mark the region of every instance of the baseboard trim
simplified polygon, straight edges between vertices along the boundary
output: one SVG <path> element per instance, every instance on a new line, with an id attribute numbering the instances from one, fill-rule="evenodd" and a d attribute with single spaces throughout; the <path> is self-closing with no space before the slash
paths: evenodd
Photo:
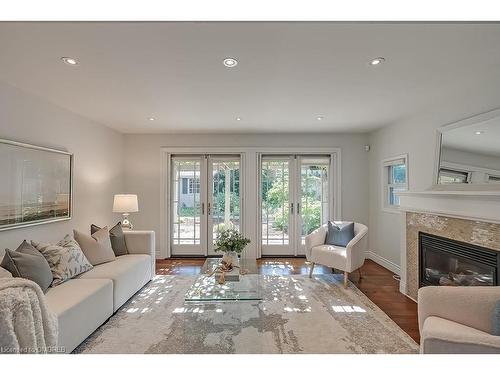
<path id="1" fill-rule="evenodd" d="M 389 260 L 377 254 L 372 251 L 367 251 L 367 257 L 383 267 L 400 276 L 401 272 L 400 266 Z"/>

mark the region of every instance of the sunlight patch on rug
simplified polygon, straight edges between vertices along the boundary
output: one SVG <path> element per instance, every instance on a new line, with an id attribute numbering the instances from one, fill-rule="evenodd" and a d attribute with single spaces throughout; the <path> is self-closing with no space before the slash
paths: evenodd
<path id="1" fill-rule="evenodd" d="M 306 276 L 262 276 L 263 301 L 184 303 L 184 295 L 194 280 L 194 276 L 159 275 L 133 297 L 106 323 L 75 349 L 75 353 L 187 353 L 192 354 L 217 353 L 418 353 L 418 345 L 385 314 L 350 282 L 348 290 L 342 287 L 342 275 L 319 275 L 310 279 Z"/>

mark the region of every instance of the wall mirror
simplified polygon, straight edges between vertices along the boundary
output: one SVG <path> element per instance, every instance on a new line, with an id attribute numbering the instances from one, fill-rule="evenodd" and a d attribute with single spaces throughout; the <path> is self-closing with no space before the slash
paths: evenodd
<path id="1" fill-rule="evenodd" d="M 72 206 L 72 154 L 62 151 L 0 139 L 0 173 L 1 177 L 0 192 L 0 231 L 20 227 L 70 219 Z"/>
<path id="2" fill-rule="evenodd" d="M 500 188 L 500 109 L 469 118 L 446 126 L 438 130 L 438 152 L 435 182 L 439 185 L 482 185 L 489 186 L 496 190 Z"/>

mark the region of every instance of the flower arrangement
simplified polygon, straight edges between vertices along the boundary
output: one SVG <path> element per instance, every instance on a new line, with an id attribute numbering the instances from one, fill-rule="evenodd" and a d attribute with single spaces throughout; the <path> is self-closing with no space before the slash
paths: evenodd
<path id="1" fill-rule="evenodd" d="M 225 253 L 234 253 L 241 254 L 247 244 L 251 243 L 250 239 L 246 238 L 235 229 L 228 229 L 221 231 L 217 237 L 215 245 L 215 251 L 219 251 Z"/>

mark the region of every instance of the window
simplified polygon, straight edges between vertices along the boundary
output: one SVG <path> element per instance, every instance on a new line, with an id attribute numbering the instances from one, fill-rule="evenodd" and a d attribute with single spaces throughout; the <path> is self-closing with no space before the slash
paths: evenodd
<path id="1" fill-rule="evenodd" d="M 199 194 L 200 192 L 200 180 L 197 178 L 190 178 L 188 181 L 188 190 L 189 194 Z"/>
<path id="2" fill-rule="evenodd" d="M 456 170 L 444 168 L 440 168 L 439 173 L 439 184 L 460 184 L 469 183 L 470 177 L 470 173 L 465 171 Z"/>
<path id="3" fill-rule="evenodd" d="M 199 178 L 182 178 L 182 194 L 199 194 L 200 192 L 200 182 Z"/>
<path id="4" fill-rule="evenodd" d="M 402 155 L 400 156 L 384 160 L 382 164 L 383 166 L 383 207 L 386 209 L 398 208 L 400 204 L 400 199 L 397 193 L 409 190 L 408 189 L 408 184 L 407 155 Z"/>
<path id="5" fill-rule="evenodd" d="M 488 175 L 488 182 L 491 183 L 500 183 L 500 176 L 490 175 Z"/>

